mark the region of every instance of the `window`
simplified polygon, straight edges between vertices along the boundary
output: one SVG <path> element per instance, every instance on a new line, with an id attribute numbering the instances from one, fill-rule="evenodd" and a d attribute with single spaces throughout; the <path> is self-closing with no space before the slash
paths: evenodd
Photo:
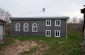
<path id="1" fill-rule="evenodd" d="M 55 37 L 60 37 L 60 30 L 55 30 Z"/>
<path id="2" fill-rule="evenodd" d="M 51 26 L 51 20 L 46 20 L 46 26 Z"/>
<path id="3" fill-rule="evenodd" d="M 51 30 L 46 30 L 45 34 L 46 34 L 47 37 L 51 37 Z"/>
<path id="4" fill-rule="evenodd" d="M 32 32 L 37 32 L 38 31 L 38 27 L 36 23 L 33 23 L 32 26 Z"/>
<path id="5" fill-rule="evenodd" d="M 27 23 L 26 22 L 23 26 L 23 30 L 24 32 L 28 32 L 29 28 L 29 27 Z"/>
<path id="6" fill-rule="evenodd" d="M 61 26 L 61 20 L 55 20 L 55 26 Z"/>
<path id="7" fill-rule="evenodd" d="M 20 31 L 20 24 L 18 23 L 16 23 L 15 27 L 15 31 Z"/>

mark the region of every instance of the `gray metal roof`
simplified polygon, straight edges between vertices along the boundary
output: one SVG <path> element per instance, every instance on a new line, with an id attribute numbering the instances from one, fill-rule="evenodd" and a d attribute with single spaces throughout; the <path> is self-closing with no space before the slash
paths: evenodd
<path id="1" fill-rule="evenodd" d="M 36 11 L 32 12 L 29 12 L 29 13 L 18 16 L 19 17 L 57 17 L 55 16 L 59 17 L 63 17 L 65 15 L 58 14 L 57 12 L 49 11 L 43 11 L 45 12 L 41 11 Z"/>
<path id="2" fill-rule="evenodd" d="M 14 20 L 36 20 L 39 19 L 37 20 L 42 19 L 68 19 L 70 17 L 12 17 L 9 19 Z"/>
<path id="3" fill-rule="evenodd" d="M 29 14 L 23 15 L 25 16 L 22 15 L 18 17 L 12 17 L 9 19 L 14 20 L 23 20 L 36 19 L 68 19 L 70 17 L 66 16 L 60 15 L 55 12 L 51 12 L 43 11 L 45 12 L 41 11 L 37 11 L 39 12 L 34 12 Z"/>

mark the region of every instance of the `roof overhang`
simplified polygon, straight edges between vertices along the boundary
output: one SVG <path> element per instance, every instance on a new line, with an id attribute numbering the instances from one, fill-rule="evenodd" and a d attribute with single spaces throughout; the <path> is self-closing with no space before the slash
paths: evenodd
<path id="1" fill-rule="evenodd" d="M 35 20 L 39 19 L 38 20 L 42 19 L 46 19 L 44 20 L 49 19 L 69 19 L 71 17 L 10 17 L 10 20 Z"/>

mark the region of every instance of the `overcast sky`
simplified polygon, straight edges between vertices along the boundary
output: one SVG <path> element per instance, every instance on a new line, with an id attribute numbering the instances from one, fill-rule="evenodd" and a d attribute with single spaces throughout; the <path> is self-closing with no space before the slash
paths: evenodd
<path id="1" fill-rule="evenodd" d="M 47 12 L 48 11 L 52 11 L 58 13 L 56 14 L 66 15 L 64 16 L 76 17 L 74 16 L 78 17 L 82 17 L 83 16 L 80 12 L 80 9 L 84 7 L 82 6 L 85 5 L 85 0 L 0 0 L 0 8 L 2 8 L 6 10 L 7 12 L 8 10 L 10 14 L 15 17 L 22 15 L 23 16 L 28 14 L 29 15 L 28 13 L 35 11 L 39 11 L 43 9 L 41 8 L 45 8 Z"/>

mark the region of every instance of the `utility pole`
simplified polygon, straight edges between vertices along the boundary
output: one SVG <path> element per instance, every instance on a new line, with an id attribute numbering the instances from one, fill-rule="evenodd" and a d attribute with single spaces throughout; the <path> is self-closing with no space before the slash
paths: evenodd
<path id="1" fill-rule="evenodd" d="M 81 13 L 84 14 L 84 18 L 83 29 L 83 46 L 81 47 L 83 47 L 82 51 L 83 49 L 83 55 L 85 55 L 85 9 L 84 7 L 82 10 L 81 8 Z M 83 6 L 85 7 L 85 5 Z"/>

